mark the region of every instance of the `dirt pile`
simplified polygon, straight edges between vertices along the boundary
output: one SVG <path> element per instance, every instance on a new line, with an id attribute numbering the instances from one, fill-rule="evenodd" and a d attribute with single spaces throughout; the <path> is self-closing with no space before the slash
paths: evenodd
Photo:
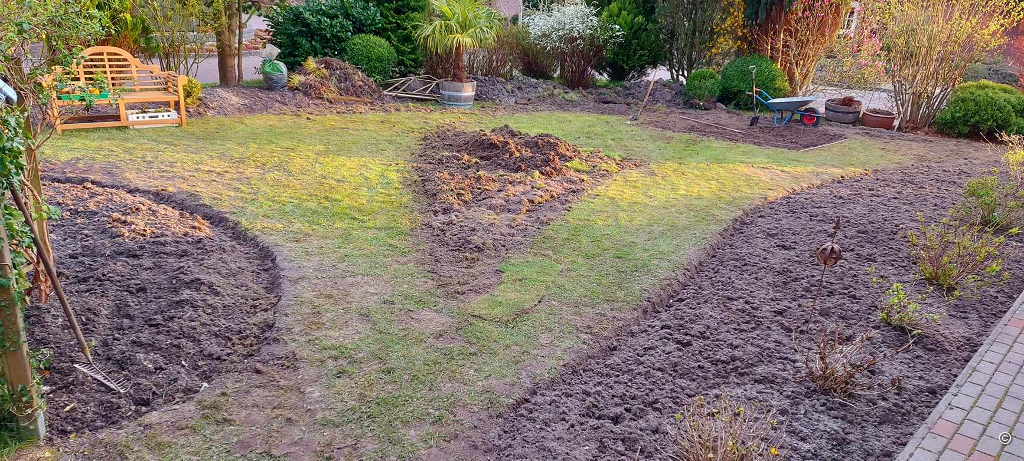
<path id="1" fill-rule="evenodd" d="M 139 194 L 85 184 L 46 183 L 49 201 L 63 210 L 63 218 L 53 222 L 50 229 L 57 266 L 68 297 L 83 328 L 84 336 L 94 344 L 94 355 L 99 365 L 113 377 L 127 379 L 132 387 L 127 394 L 119 395 L 74 368 L 82 356 L 55 299 L 44 305 L 31 306 L 26 312 L 28 343 L 33 350 L 48 350 L 52 361 L 43 380 L 48 432 L 57 438 L 111 426 L 190 397 L 222 373 L 240 369 L 269 336 L 278 299 L 278 270 L 272 253 L 240 231 L 234 223 L 197 203 L 162 202 L 166 196 Z"/>
<path id="2" fill-rule="evenodd" d="M 108 229 L 117 237 L 129 240 L 156 237 L 186 237 L 211 236 L 210 224 L 203 218 L 187 212 L 178 210 L 120 190 L 97 187 L 91 184 L 85 184 L 79 187 L 54 186 L 61 190 L 50 200 L 66 211 L 76 213 L 101 213 L 109 217 Z"/>
<path id="3" fill-rule="evenodd" d="M 475 296 L 490 291 L 500 279 L 497 267 L 513 251 L 524 248 L 546 224 L 556 219 L 589 189 L 631 163 L 617 160 L 598 152 L 586 152 L 553 135 L 528 136 L 505 125 L 490 131 L 465 132 L 448 126 L 427 136 L 417 162 L 419 188 L 427 200 L 426 215 L 419 231 L 425 244 L 426 268 L 439 277 L 442 285 L 450 286 L 459 295 Z"/>
<path id="4" fill-rule="evenodd" d="M 297 90 L 311 98 L 332 101 L 347 98 L 355 98 L 372 100 L 380 96 L 382 92 L 375 82 L 353 65 L 335 58 L 324 57 L 316 59 L 308 59 L 288 77 L 288 87 Z"/>

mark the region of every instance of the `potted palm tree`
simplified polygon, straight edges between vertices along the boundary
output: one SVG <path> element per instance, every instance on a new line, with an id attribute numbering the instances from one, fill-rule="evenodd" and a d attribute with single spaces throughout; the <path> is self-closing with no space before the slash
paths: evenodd
<path id="1" fill-rule="evenodd" d="M 442 55 L 451 54 L 454 66 L 451 79 L 442 81 L 440 85 L 441 103 L 448 106 L 463 107 L 472 107 L 477 83 L 467 79 L 464 57 L 467 51 L 492 44 L 502 23 L 500 14 L 479 0 L 431 0 L 430 16 L 427 22 L 421 25 L 418 34 L 419 41 L 430 52 Z"/>

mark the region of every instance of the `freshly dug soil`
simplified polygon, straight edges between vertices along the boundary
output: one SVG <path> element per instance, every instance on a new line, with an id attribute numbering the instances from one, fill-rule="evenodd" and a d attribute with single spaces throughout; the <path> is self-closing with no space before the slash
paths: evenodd
<path id="1" fill-rule="evenodd" d="M 448 126 L 426 136 L 416 164 L 419 188 L 426 199 L 426 216 L 418 231 L 425 247 L 425 267 L 437 276 L 441 284 L 452 288 L 457 295 L 477 295 L 489 292 L 500 279 L 498 267 L 508 254 L 527 245 L 546 224 L 556 219 L 588 190 L 624 167 L 631 167 L 632 163 L 612 159 L 598 152 L 585 152 L 557 137 L 546 134 L 527 136 L 506 125 L 489 131 L 464 132 Z"/>
<path id="2" fill-rule="evenodd" d="M 55 296 L 45 305 L 32 305 L 25 314 L 30 348 L 50 350 L 53 362 L 44 379 L 48 433 L 57 438 L 116 425 L 156 409 L 187 399 L 220 374 L 237 368 L 255 353 L 274 323 L 274 309 L 279 298 L 279 273 L 273 253 L 242 232 L 233 222 L 203 206 L 164 195 L 137 193 L 85 184 L 54 182 L 45 184 L 49 202 L 61 208 L 64 216 L 50 226 L 55 257 L 61 281 L 88 341 L 94 342 L 93 355 L 99 366 L 113 377 L 129 380 L 131 389 L 121 396 L 73 367 L 84 360 Z"/>
<path id="3" fill-rule="evenodd" d="M 638 106 L 642 103 L 650 85 L 650 81 L 635 81 L 613 88 L 595 88 L 574 91 L 556 82 L 536 79 L 520 75 L 508 80 L 499 77 L 481 76 L 471 76 L 477 83 L 476 100 L 484 102 L 495 102 L 505 104 L 534 105 L 549 109 L 566 108 L 594 108 L 599 112 L 609 111 L 629 113 L 629 106 Z M 654 83 L 648 102 L 648 108 L 660 105 L 668 107 L 683 107 L 685 102 L 683 97 L 684 85 L 660 79 Z M 622 105 L 622 108 L 608 108 L 604 105 Z"/>
<path id="4" fill-rule="evenodd" d="M 832 143 L 847 138 L 844 134 L 828 126 L 805 127 L 797 119 L 784 126 L 774 127 L 771 115 L 762 113 L 759 124 L 753 127 L 749 126 L 751 115 L 738 113 L 727 110 L 716 109 L 704 111 L 689 111 L 665 113 L 650 113 L 644 116 L 644 124 L 671 131 L 688 133 L 728 141 L 794 150 L 804 149 Z M 694 120 L 687 120 L 679 116 L 681 115 Z"/>
<path id="5" fill-rule="evenodd" d="M 1011 277 L 1006 283 L 973 290 L 971 294 L 948 302 L 918 279 L 908 253 L 905 232 L 917 228 L 917 213 L 933 222 L 947 210 L 967 179 L 997 165 L 993 161 L 923 166 L 841 181 L 791 195 L 755 209 L 728 228 L 703 261 L 683 277 L 676 295 L 604 344 L 566 366 L 557 378 L 530 390 L 501 417 L 479 452 L 492 459 L 637 459 L 672 459 L 674 432 L 678 427 L 673 415 L 699 395 L 712 396 L 728 393 L 735 399 L 773 404 L 781 414 L 788 440 L 781 449 L 787 460 L 892 460 L 926 418 L 998 320 L 1024 287 L 1022 237 L 1016 237 L 1003 248 L 1002 260 Z M 820 270 L 812 251 L 829 240 L 835 217 L 844 218 L 837 242 L 844 250 L 842 261 L 826 273 L 826 286 L 819 305 L 824 307 L 823 320 L 840 325 L 849 334 L 876 329 L 872 344 L 876 351 L 894 350 L 908 341 L 908 335 L 877 321 L 878 302 L 894 281 L 905 284 L 911 296 L 927 295 L 920 305 L 927 311 L 946 314 L 938 327 L 933 327 L 907 351 L 873 369 L 870 378 L 886 382 L 899 376 L 902 389 L 849 398 L 847 404 L 818 389 L 804 377 L 804 369 L 791 337 L 792 327 L 806 318 Z M 806 348 L 819 338 L 820 322 L 796 335 L 796 341 Z"/>

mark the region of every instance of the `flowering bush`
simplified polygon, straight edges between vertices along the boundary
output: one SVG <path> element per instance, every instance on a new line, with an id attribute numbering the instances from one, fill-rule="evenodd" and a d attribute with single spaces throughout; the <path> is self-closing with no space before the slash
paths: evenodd
<path id="1" fill-rule="evenodd" d="M 525 13 L 521 22 L 535 41 L 551 51 L 559 63 L 560 75 L 565 85 L 571 88 L 585 88 L 592 82 L 594 69 L 603 59 L 605 48 L 621 40 L 621 31 L 618 26 L 601 21 L 598 17 L 596 8 L 580 2 L 571 2 L 554 6 L 549 11 L 537 11 Z"/>
<path id="2" fill-rule="evenodd" d="M 867 3 L 860 26 L 876 30 L 881 41 L 888 74 L 893 86 L 893 98 L 903 129 L 917 129 L 926 127 L 932 123 L 963 76 L 968 66 L 1002 47 L 1007 41 L 1007 30 L 1019 24 L 1024 16 L 1024 3 L 1014 0 L 887 0 Z"/>

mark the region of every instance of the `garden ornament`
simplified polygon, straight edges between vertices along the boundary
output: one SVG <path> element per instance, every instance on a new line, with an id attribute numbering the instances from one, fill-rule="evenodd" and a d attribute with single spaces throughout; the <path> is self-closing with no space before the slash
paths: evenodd
<path id="1" fill-rule="evenodd" d="M 824 276 L 827 268 L 836 264 L 842 259 L 842 250 L 840 246 L 835 243 L 835 241 L 841 226 L 841 218 L 837 218 L 833 230 L 831 241 L 821 245 L 815 252 L 816 257 L 818 261 L 823 267 L 819 279 L 818 288 L 811 307 L 815 306 L 823 288 Z"/>

